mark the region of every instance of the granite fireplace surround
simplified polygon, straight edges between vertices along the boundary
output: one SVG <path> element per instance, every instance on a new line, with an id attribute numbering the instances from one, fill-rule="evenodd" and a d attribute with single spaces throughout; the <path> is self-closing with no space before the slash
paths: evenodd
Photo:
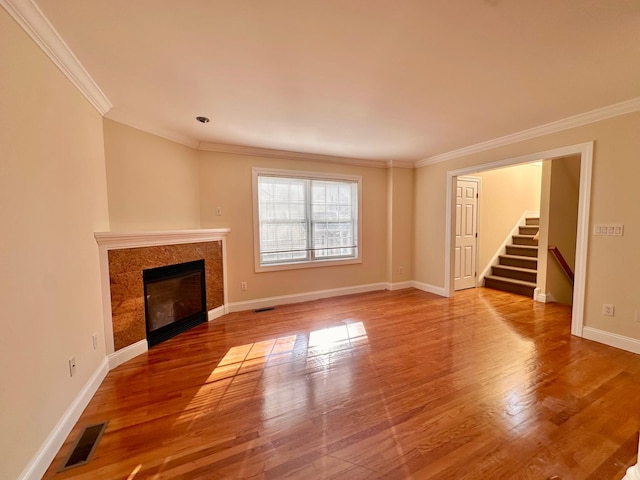
<path id="1" fill-rule="evenodd" d="M 207 308 L 208 312 L 219 311 L 222 315 L 225 304 L 224 238 L 229 230 L 205 230 L 116 234 L 102 233 L 94 235 L 100 247 L 105 319 L 105 339 L 107 355 L 137 345 L 136 350 L 140 351 L 140 344 L 146 343 L 143 280 L 142 271 L 146 269 L 204 259 L 205 263 L 205 279 Z"/>

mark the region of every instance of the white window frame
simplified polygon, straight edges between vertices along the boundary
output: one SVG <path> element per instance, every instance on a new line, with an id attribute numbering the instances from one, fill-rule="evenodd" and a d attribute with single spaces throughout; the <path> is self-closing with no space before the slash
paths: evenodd
<path id="1" fill-rule="evenodd" d="M 252 171 L 253 217 L 254 255 L 255 272 L 263 272 L 332 266 L 362 263 L 362 177 L 354 175 L 274 169 L 270 169 L 254 167 Z M 312 259 L 295 262 L 289 262 L 276 264 L 262 265 L 260 259 L 260 226 L 258 196 L 258 178 L 262 175 L 281 177 L 288 177 L 296 179 L 336 181 L 348 181 L 357 183 L 357 229 L 356 256 L 342 259 Z"/>

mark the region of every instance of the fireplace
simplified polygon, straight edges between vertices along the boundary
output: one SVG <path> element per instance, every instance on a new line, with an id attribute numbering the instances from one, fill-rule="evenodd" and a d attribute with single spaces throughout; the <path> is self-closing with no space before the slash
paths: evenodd
<path id="1" fill-rule="evenodd" d="M 205 268 L 204 276 L 207 320 L 212 321 L 228 312 L 226 281 L 226 242 L 230 229 L 212 229 L 180 230 L 141 232 L 98 232 L 94 234 L 99 247 L 104 315 L 104 339 L 110 370 L 148 350 L 143 272 L 150 269 L 200 260 L 204 260 Z"/>
<path id="2" fill-rule="evenodd" d="M 143 270 L 144 298 L 146 329 L 148 346 L 151 347 L 171 338 L 207 320 L 207 310 L 205 280 L 205 263 L 203 259 L 194 261 Z"/>

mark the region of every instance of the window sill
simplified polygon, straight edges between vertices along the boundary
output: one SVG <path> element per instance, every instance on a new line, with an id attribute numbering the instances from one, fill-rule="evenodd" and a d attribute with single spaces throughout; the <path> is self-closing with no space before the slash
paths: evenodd
<path id="1" fill-rule="evenodd" d="M 255 273 L 278 271 L 313 268 L 335 266 L 359 264 L 362 263 L 362 259 L 358 257 L 359 258 L 354 258 L 335 260 L 322 260 L 298 262 L 287 263 L 268 265 L 261 266 L 259 264 L 255 266 Z"/>

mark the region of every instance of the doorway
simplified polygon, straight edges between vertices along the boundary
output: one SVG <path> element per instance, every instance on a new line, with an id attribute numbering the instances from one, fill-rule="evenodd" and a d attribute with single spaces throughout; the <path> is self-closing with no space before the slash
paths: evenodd
<path id="1" fill-rule="evenodd" d="M 542 159 L 552 159 L 575 155 L 580 156 L 580 170 L 578 216 L 576 238 L 575 280 L 572 311 L 571 334 L 582 337 L 583 333 L 587 259 L 588 229 L 592 164 L 593 160 L 593 142 L 580 144 L 544 151 L 454 170 L 447 171 L 446 191 L 445 260 L 445 296 L 451 297 L 455 289 L 453 272 L 455 268 L 455 213 L 457 177 L 517 164 L 528 163 Z"/>

